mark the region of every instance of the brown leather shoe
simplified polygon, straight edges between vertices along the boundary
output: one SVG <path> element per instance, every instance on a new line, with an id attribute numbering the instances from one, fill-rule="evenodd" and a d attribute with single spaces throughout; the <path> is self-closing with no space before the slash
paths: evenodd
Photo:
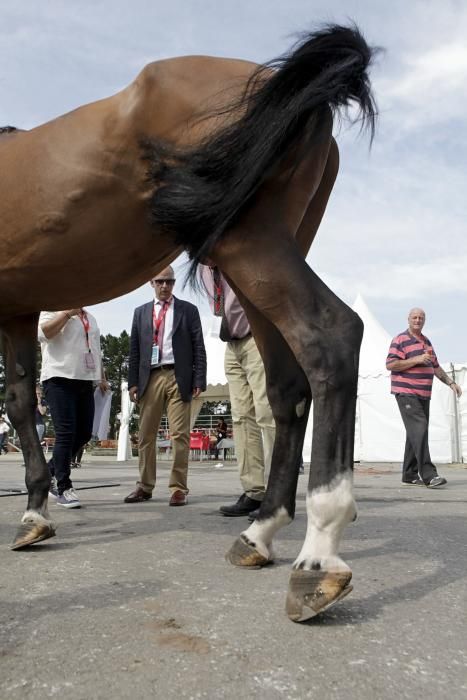
<path id="1" fill-rule="evenodd" d="M 169 503 L 170 506 L 183 506 L 187 504 L 187 494 L 180 490 L 177 490 L 172 493 Z"/>
<path id="2" fill-rule="evenodd" d="M 137 503 L 142 502 L 148 500 L 152 498 L 152 494 L 145 491 L 139 487 L 132 492 L 124 499 L 124 503 Z"/>

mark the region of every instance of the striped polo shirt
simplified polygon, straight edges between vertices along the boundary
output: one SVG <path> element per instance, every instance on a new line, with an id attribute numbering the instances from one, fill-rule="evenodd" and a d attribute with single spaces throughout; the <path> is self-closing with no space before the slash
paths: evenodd
<path id="1" fill-rule="evenodd" d="M 422 335 L 419 339 L 406 330 L 392 340 L 386 362 L 387 364 L 396 360 L 407 360 L 428 352 L 432 358 L 431 365 L 417 365 L 403 371 L 391 371 L 391 394 L 411 394 L 427 400 L 431 398 L 434 369 L 438 368 L 439 364 L 431 342 L 427 337 Z"/>

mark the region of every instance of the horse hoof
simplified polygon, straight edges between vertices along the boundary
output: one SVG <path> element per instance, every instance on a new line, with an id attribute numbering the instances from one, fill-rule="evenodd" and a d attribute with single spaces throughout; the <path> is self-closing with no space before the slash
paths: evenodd
<path id="1" fill-rule="evenodd" d="M 350 593 L 353 588 L 349 583 L 352 577 L 351 571 L 334 571 L 305 570 L 301 569 L 292 571 L 289 583 L 289 588 L 286 603 L 286 611 L 288 616 L 292 621 L 301 622 L 311 618 L 324 611 Z"/>
<path id="2" fill-rule="evenodd" d="M 271 560 L 258 552 L 253 543 L 249 542 L 245 537 L 239 536 L 226 555 L 226 560 L 236 566 L 240 566 L 246 568 L 260 568 L 272 562 Z"/>
<path id="3" fill-rule="evenodd" d="M 14 542 L 10 547 L 11 550 L 17 550 L 22 548 L 52 537 L 56 534 L 55 529 L 52 525 L 45 523 L 38 523 L 30 522 L 28 523 L 24 523 L 19 526 Z"/>

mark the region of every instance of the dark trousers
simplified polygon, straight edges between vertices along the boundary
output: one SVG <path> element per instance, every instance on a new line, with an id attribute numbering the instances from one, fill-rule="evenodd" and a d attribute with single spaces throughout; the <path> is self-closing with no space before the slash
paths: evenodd
<path id="1" fill-rule="evenodd" d="M 406 431 L 406 441 L 402 473 L 402 481 L 411 481 L 419 477 L 427 484 L 437 475 L 437 469 L 431 460 L 428 442 L 428 436 L 430 401 L 413 395 L 403 394 L 397 394 L 396 399 Z"/>
<path id="2" fill-rule="evenodd" d="M 84 444 L 78 451 L 77 453 L 72 456 L 72 462 L 76 464 L 80 464 L 84 451 Z"/>
<path id="3" fill-rule="evenodd" d="M 72 486 L 70 475 L 70 466 L 72 458 L 91 438 L 94 415 L 94 405 L 93 382 L 88 380 L 78 380 L 55 377 L 43 382 L 45 397 L 49 407 L 55 431 L 55 442 L 52 459 L 48 462 L 51 474 L 56 477 L 58 494 L 61 494 Z"/>
<path id="4" fill-rule="evenodd" d="M 2 451 L 2 449 L 6 455 L 8 452 L 7 444 L 8 442 L 8 433 L 4 433 L 0 434 L 0 455 Z"/>

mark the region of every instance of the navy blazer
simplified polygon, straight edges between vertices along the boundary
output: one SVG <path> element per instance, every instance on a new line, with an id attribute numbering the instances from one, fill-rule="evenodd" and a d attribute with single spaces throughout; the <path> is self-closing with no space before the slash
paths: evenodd
<path id="1" fill-rule="evenodd" d="M 176 381 L 183 401 L 191 401 L 193 388 L 199 387 L 203 392 L 206 388 L 206 355 L 200 318 L 197 307 L 191 303 L 174 298 L 174 308 L 172 342 L 173 349 Z M 154 301 L 135 308 L 131 332 L 128 383 L 129 388 L 137 385 L 138 399 L 142 397 L 148 384 L 151 368 L 151 357 L 153 341 L 153 311 Z"/>

